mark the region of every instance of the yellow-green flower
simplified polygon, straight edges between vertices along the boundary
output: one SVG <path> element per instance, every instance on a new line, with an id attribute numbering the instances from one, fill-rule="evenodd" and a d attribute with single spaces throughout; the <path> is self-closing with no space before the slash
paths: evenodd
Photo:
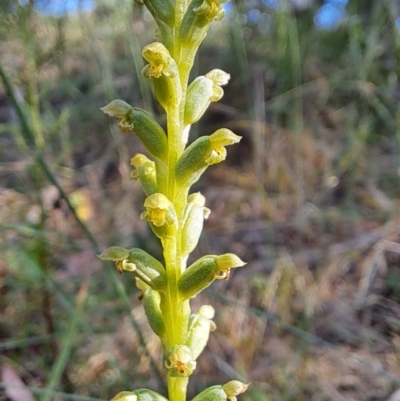
<path id="1" fill-rule="evenodd" d="M 185 377 L 190 376 L 196 367 L 196 363 L 193 359 L 192 353 L 190 348 L 184 345 L 175 345 L 169 350 L 165 353 L 164 360 L 164 364 L 167 370 L 171 376 L 176 377 Z"/>
<path id="2" fill-rule="evenodd" d="M 211 21 L 214 20 L 214 21 L 218 21 L 222 19 L 224 15 L 224 10 L 221 4 L 229 1 L 231 0 L 205 0 L 202 5 L 198 7 L 194 10 L 196 14 L 204 16 L 207 19 Z"/>
<path id="3" fill-rule="evenodd" d="M 149 64 L 144 67 L 143 71 L 143 75 L 148 78 L 159 78 L 163 75 L 170 77 L 175 77 L 177 74 L 177 69 L 176 64 L 174 60 L 171 56 L 168 50 L 162 43 L 158 42 L 153 42 L 143 48 L 142 54 L 143 56 Z"/>
<path id="4" fill-rule="evenodd" d="M 218 130 L 210 136 L 210 141 L 212 150 L 209 156 L 205 159 L 206 163 L 210 165 L 221 162 L 221 161 L 225 160 L 227 153 L 225 147 L 226 146 L 234 144 L 240 141 L 241 137 L 235 134 L 228 129 L 223 128 Z"/>
<path id="5" fill-rule="evenodd" d="M 140 216 L 141 219 L 151 222 L 154 226 L 159 227 L 166 225 L 170 225 L 175 224 L 177 220 L 175 210 L 173 205 L 169 199 L 164 195 L 160 193 L 156 193 L 147 197 L 144 203 L 145 210 Z"/>

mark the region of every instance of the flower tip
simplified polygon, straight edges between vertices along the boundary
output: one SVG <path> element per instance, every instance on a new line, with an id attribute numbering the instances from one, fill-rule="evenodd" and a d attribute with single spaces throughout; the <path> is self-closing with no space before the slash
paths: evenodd
<path id="1" fill-rule="evenodd" d="M 133 108 L 127 103 L 125 101 L 118 99 L 116 99 L 104 106 L 99 109 L 104 113 L 112 117 L 120 118 L 124 118 Z"/>
<path id="2" fill-rule="evenodd" d="M 138 397 L 134 392 L 125 391 L 118 393 L 116 396 L 111 399 L 111 401 L 137 401 L 138 399 Z"/>
<path id="3" fill-rule="evenodd" d="M 208 78 L 212 80 L 215 85 L 221 86 L 225 85 L 229 82 L 230 78 L 230 74 L 225 72 L 225 71 L 218 69 L 213 69 L 205 75 Z"/>
<path id="4" fill-rule="evenodd" d="M 97 256 L 100 259 L 104 261 L 119 261 L 128 258 L 129 254 L 129 251 L 123 248 L 116 246 L 112 246 L 107 249 Z"/>
<path id="5" fill-rule="evenodd" d="M 231 396 L 232 398 L 246 391 L 250 384 L 251 383 L 247 384 L 241 382 L 237 380 L 233 380 L 228 382 L 222 386 L 228 397 L 229 400 Z"/>
<path id="6" fill-rule="evenodd" d="M 243 261 L 236 255 L 231 253 L 226 253 L 228 254 L 224 254 L 217 257 L 217 265 L 223 270 L 233 268 L 241 267 L 247 264 L 247 263 Z"/>

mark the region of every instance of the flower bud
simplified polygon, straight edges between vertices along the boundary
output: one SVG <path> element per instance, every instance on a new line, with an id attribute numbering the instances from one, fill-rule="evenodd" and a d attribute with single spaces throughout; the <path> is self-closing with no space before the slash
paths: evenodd
<path id="1" fill-rule="evenodd" d="M 141 388 L 136 390 L 135 391 L 135 392 L 138 396 L 138 401 L 168 401 L 166 398 L 157 392 L 145 388 Z"/>
<path id="2" fill-rule="evenodd" d="M 199 193 L 195 193 L 188 196 L 188 203 L 186 207 L 183 221 L 182 236 L 182 246 L 181 251 L 183 257 L 187 255 L 193 251 L 197 244 L 201 234 L 203 227 L 204 219 L 207 219 L 210 213 L 210 209 L 204 207 L 205 201 L 204 196 Z"/>
<path id="3" fill-rule="evenodd" d="M 227 401 L 227 396 L 221 385 L 215 385 L 206 389 L 200 393 L 194 398 L 193 397 L 192 401 Z"/>
<path id="4" fill-rule="evenodd" d="M 129 256 L 129 251 L 123 248 L 115 246 L 111 246 L 113 247 L 110 247 L 99 255 L 97 255 L 99 259 L 103 260 L 104 261 L 114 261 L 116 264 L 116 268 L 118 272 L 122 274 L 123 273 L 123 269 L 122 262 L 128 258 Z"/>
<path id="5" fill-rule="evenodd" d="M 205 75 L 205 76 L 210 79 L 211 79 L 214 85 L 219 86 L 223 86 L 227 84 L 229 82 L 230 78 L 230 74 L 227 73 L 222 70 L 218 69 L 214 69 Z"/>
<path id="6" fill-rule="evenodd" d="M 185 107 L 184 120 L 185 125 L 190 125 L 199 120 L 206 110 L 211 102 L 215 102 L 221 99 L 224 93 L 221 87 L 229 82 L 230 75 L 221 70 L 215 69 L 203 76 L 198 77 L 189 85 Z"/>
<path id="7" fill-rule="evenodd" d="M 244 392 L 248 387 L 248 385 L 235 380 L 229 382 L 222 386 L 218 385 L 213 386 L 206 389 L 197 395 L 192 401 L 236 401 L 236 396 Z"/>
<path id="8" fill-rule="evenodd" d="M 230 269 L 246 265 L 243 261 L 234 254 L 225 254 L 220 256 L 214 255 L 207 255 L 199 259 L 187 268 L 182 274 L 178 283 L 178 287 L 181 295 L 186 299 L 193 297 L 211 284 L 215 279 L 228 279 L 230 274 Z"/>
<path id="9" fill-rule="evenodd" d="M 162 160 L 166 159 L 168 146 L 167 143 L 167 137 L 164 130 L 147 112 L 139 108 L 134 108 L 122 100 L 117 99 L 112 101 L 107 105 L 101 108 L 102 111 L 110 116 L 118 118 L 118 127 L 124 132 L 133 132 L 143 144 L 148 152 L 154 156 Z"/>
<path id="10" fill-rule="evenodd" d="M 213 94 L 213 82 L 209 79 L 204 76 L 199 76 L 189 85 L 188 89 L 184 115 L 184 125 L 190 125 L 198 121 L 202 116 L 207 109 L 211 101 Z"/>
<path id="11" fill-rule="evenodd" d="M 181 99 L 181 86 L 178 67 L 175 61 L 171 56 L 167 48 L 162 43 L 154 42 L 144 47 L 142 54 L 145 59 L 149 62 L 142 70 L 143 75 L 147 78 L 152 79 L 154 87 L 155 94 L 159 103 L 164 109 L 168 110 L 170 107 L 180 103 Z"/>
<path id="12" fill-rule="evenodd" d="M 115 117 L 119 119 L 125 118 L 133 109 L 134 108 L 124 101 L 119 99 L 115 99 L 105 106 L 100 108 L 104 113 L 112 117 Z"/>
<path id="13" fill-rule="evenodd" d="M 163 320 L 162 313 L 160 307 L 160 296 L 158 292 L 153 290 L 149 288 L 144 291 L 143 298 L 143 306 L 150 326 L 156 335 L 162 340 L 164 339 L 165 335 L 165 325 Z"/>
<path id="14" fill-rule="evenodd" d="M 206 161 L 212 152 L 211 142 L 210 141 L 209 136 L 204 136 L 197 139 L 185 149 L 178 161 L 176 167 L 176 180 L 182 185 L 190 186 L 198 180 L 209 164 Z"/>
<path id="15" fill-rule="evenodd" d="M 134 391 L 124 391 L 117 394 L 111 401 L 169 401 L 159 393 L 148 389 L 142 388 Z"/>
<path id="16" fill-rule="evenodd" d="M 118 393 L 116 396 L 111 399 L 111 401 L 138 401 L 138 398 L 135 392 L 128 391 L 125 391 Z"/>
<path id="17" fill-rule="evenodd" d="M 220 4 L 230 0 L 192 0 L 189 5 L 185 14 L 181 25 L 180 34 L 183 45 L 188 49 L 192 48 L 197 49 L 205 37 L 209 27 L 212 21 L 217 21 L 223 18 L 225 12 Z"/>
<path id="18" fill-rule="evenodd" d="M 207 287 L 213 282 L 215 278 L 216 260 L 217 255 L 207 255 L 199 259 L 187 268 L 182 274 L 179 280 L 178 285 L 179 291 L 182 296 L 187 299 L 193 297 Z"/>
<path id="19" fill-rule="evenodd" d="M 176 178 L 180 185 L 190 186 L 197 181 L 208 166 L 223 161 L 226 157 L 226 150 L 224 146 L 228 146 L 240 141 L 241 137 L 236 135 L 228 129 L 224 128 L 218 130 L 210 136 L 204 136 L 199 138 L 187 147 L 179 159 L 176 166 Z"/>
<path id="20" fill-rule="evenodd" d="M 170 376 L 175 377 L 186 377 L 190 376 L 196 367 L 196 363 L 193 359 L 192 354 L 190 348 L 184 345 L 175 345 L 164 353 L 164 365 Z"/>
<path id="21" fill-rule="evenodd" d="M 233 380 L 228 382 L 222 386 L 223 389 L 227 395 L 227 399 L 230 401 L 236 401 L 236 396 L 246 391 L 250 384 L 246 384 L 236 380 Z"/>
<path id="22" fill-rule="evenodd" d="M 164 266 L 156 259 L 144 251 L 138 248 L 134 248 L 129 251 L 123 248 L 112 246 L 97 256 L 102 260 L 108 260 L 116 262 L 116 267 L 118 272 L 129 271 L 134 273 L 137 278 L 153 289 L 161 290 L 165 288 L 166 284 L 166 276 Z"/>
<path id="23" fill-rule="evenodd" d="M 202 16 L 207 19 L 211 21 L 214 20 L 214 21 L 218 21 L 223 18 L 224 14 L 224 10 L 221 4 L 229 1 L 231 0 L 204 0 L 201 5 L 195 9 L 194 10 L 194 11 L 197 15 Z"/>
<path id="24" fill-rule="evenodd" d="M 214 316 L 215 311 L 213 307 L 209 305 L 203 305 L 199 310 L 197 314 L 192 314 L 189 319 L 188 334 L 186 342 L 186 345 L 191 349 L 193 358 L 195 361 L 204 349 L 208 341 L 209 336 L 210 332 L 216 329 L 215 323 L 211 320 Z"/>
<path id="25" fill-rule="evenodd" d="M 132 179 L 139 179 L 142 185 L 144 192 L 148 196 L 154 193 L 159 192 L 157 183 L 157 179 L 155 163 L 142 154 L 136 154 L 131 160 L 130 164 L 136 168 L 131 174 Z"/>

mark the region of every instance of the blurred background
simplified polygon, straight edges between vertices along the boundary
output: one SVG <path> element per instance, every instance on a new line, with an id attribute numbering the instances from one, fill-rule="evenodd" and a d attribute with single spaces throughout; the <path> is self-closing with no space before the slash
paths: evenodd
<path id="1" fill-rule="evenodd" d="M 203 193 L 212 212 L 192 260 L 207 253 L 235 252 L 249 264 L 233 273 L 229 281 L 215 283 L 192 303 L 194 311 L 202 304 L 212 304 L 216 310 L 216 326 L 189 386 L 190 398 L 207 386 L 236 379 L 252 383 L 242 401 L 353 401 L 400 400 L 400 227 L 398 223 L 400 191 L 399 119 L 400 2 L 396 0 L 236 0 L 226 4 L 226 18 L 213 26 L 195 62 L 193 77 L 220 67 L 233 76 L 220 103 L 213 103 L 205 116 L 191 130 L 191 140 L 225 126 L 243 137 L 241 144 L 229 147 L 227 163 L 210 167 L 194 189 Z M 144 198 L 138 183 L 130 179 L 130 157 L 143 150 L 132 135 L 124 134 L 98 109 L 116 97 L 152 112 L 162 125 L 166 118 L 153 99 L 150 86 L 140 73 L 144 64 L 140 49 L 154 39 L 154 25 L 147 11 L 128 0 L 0 0 L 0 401 L 107 400 L 122 390 L 146 387 L 165 393 L 159 342 L 147 325 L 132 275 L 118 275 L 111 264 L 102 265 L 95 255 L 111 245 L 142 248 L 158 257 L 162 253 L 157 241 L 139 217 Z"/>

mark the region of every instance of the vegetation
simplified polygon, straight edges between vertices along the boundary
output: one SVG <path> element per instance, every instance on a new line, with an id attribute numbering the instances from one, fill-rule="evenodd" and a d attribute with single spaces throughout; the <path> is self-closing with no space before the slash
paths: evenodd
<path id="1" fill-rule="evenodd" d="M 204 255 L 234 252 L 249 265 L 232 273 L 230 279 L 213 285 L 195 299 L 194 311 L 204 304 L 214 304 L 217 330 L 213 332 L 188 389 L 189 400 L 209 386 L 237 379 L 251 385 L 241 400 L 330 400 L 337 399 L 384 400 L 400 386 L 399 343 L 400 330 L 398 228 L 398 90 L 399 36 L 395 3 L 349 0 L 347 16 L 335 30 L 323 31 L 312 24 L 317 4 L 305 10 L 283 9 L 271 10 L 260 2 L 236 2 L 229 15 L 212 28 L 196 60 L 190 80 L 218 67 L 232 76 L 223 96 L 191 130 L 191 142 L 224 126 L 243 137 L 239 145 L 230 147 L 226 163 L 213 166 L 193 187 L 204 195 L 211 213 L 189 265 Z M 140 74 L 146 63 L 141 54 L 143 46 L 154 41 L 150 14 L 130 2 L 99 1 L 95 12 L 57 18 L 38 14 L 31 3 L 2 11 L 0 23 L 0 124 L 1 220 L 0 287 L 1 385 L 9 400 L 18 400 L 10 375 L 36 400 L 107 400 L 123 389 L 146 387 L 166 395 L 159 340 L 146 323 L 141 300 L 129 273 L 119 276 L 109 264 L 102 266 L 95 255 L 111 245 L 140 248 L 159 259 L 163 253 L 155 237 L 139 217 L 145 199 L 127 167 L 133 154 L 145 151 L 134 137 L 124 134 L 98 109 L 116 98 L 152 113 L 164 129 L 167 124 L 163 110 L 154 100 L 147 79 Z M 263 19 L 253 22 L 245 7 L 258 8 Z"/>

